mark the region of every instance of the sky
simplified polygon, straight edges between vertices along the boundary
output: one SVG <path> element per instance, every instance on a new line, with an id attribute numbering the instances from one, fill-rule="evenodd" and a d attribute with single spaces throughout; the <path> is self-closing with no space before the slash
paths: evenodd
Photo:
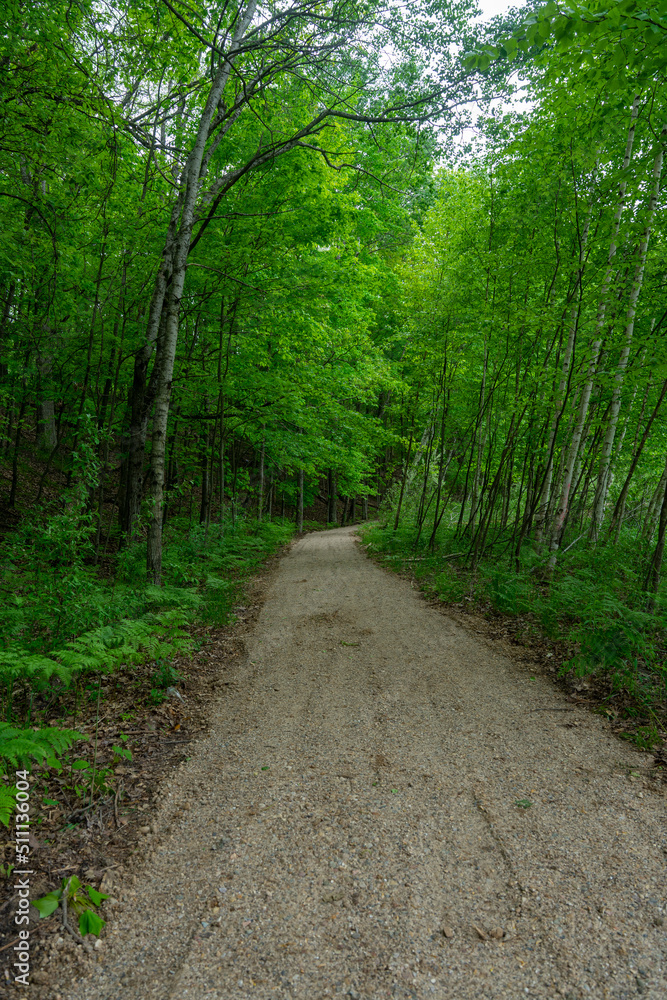
<path id="1" fill-rule="evenodd" d="M 525 6 L 526 0 L 477 0 L 483 15 L 478 19 L 481 21 L 486 21 L 497 15 L 506 12 L 510 7 L 519 8 Z M 464 129 L 462 133 L 454 139 L 454 146 L 462 148 L 476 136 L 476 130 L 473 128 L 469 129 Z M 525 108 L 527 105 L 522 101 L 520 96 L 516 96 L 510 100 L 510 104 L 517 108 Z M 475 120 L 478 112 L 473 108 L 473 120 Z M 494 102 L 496 106 L 499 102 Z"/>
<path id="2" fill-rule="evenodd" d="M 509 0 L 478 0 L 480 6 L 482 10 L 485 20 L 490 18 L 505 11 L 511 6 L 518 7 L 523 6 L 523 0 L 514 0 L 514 2 L 509 2 Z"/>

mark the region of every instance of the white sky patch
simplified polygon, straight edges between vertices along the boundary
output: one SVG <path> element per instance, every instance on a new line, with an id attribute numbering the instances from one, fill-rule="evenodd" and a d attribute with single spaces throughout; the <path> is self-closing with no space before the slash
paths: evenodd
<path id="1" fill-rule="evenodd" d="M 487 21 L 494 17 L 505 13 L 511 8 L 520 9 L 526 5 L 526 0 L 476 0 L 482 12 L 475 20 L 480 23 Z M 454 144 L 459 150 L 463 150 L 469 143 L 479 140 L 479 131 L 474 127 L 465 130 L 454 140 Z M 524 110 L 530 107 L 530 102 L 526 101 L 523 93 L 519 90 L 515 96 L 503 105 L 508 109 Z M 501 105 L 501 101 L 493 101 L 492 107 L 498 109 Z M 478 109 L 473 108 L 473 119 L 476 120 L 479 114 Z"/>
<path id="2" fill-rule="evenodd" d="M 482 11 L 482 16 L 479 20 L 488 20 L 497 15 L 505 12 L 511 7 L 515 7 L 519 8 L 524 6 L 525 0 L 516 0 L 512 3 L 507 0 L 477 0 Z"/>

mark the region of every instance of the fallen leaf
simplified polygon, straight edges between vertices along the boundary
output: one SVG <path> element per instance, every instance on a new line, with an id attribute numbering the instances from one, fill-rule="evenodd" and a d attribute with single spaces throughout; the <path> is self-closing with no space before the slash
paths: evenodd
<path id="1" fill-rule="evenodd" d="M 478 925 L 473 925 L 473 927 L 476 932 L 481 940 L 487 940 L 487 935 L 484 930 L 477 926 Z"/>

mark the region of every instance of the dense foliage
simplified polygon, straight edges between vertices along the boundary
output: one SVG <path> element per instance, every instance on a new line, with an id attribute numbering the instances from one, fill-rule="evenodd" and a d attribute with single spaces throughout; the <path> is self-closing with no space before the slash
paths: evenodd
<path id="1" fill-rule="evenodd" d="M 667 22 L 660 6 L 646 2 L 555 5 L 479 26 L 466 0 L 397 5 L 351 0 L 257 4 L 14 2 L 3 7 L 0 49 L 0 451 L 5 494 L 0 663 L 6 724 L 30 725 L 33 702 L 84 674 L 150 655 L 160 660 L 189 641 L 182 628 L 228 588 L 234 558 L 252 562 L 253 544 L 268 552 L 286 536 L 270 524 L 276 514 L 303 527 L 304 509 L 319 497 L 330 523 L 367 513 L 369 496 L 385 504 L 387 527 L 377 545 L 422 551 L 453 595 L 467 572 L 487 580 L 497 608 L 515 613 L 529 603 L 545 631 L 567 622 L 578 645 L 576 669 L 609 670 L 646 705 L 664 690 L 665 598 L 659 583 L 667 528 L 667 442 L 662 407 L 667 394 L 664 155 L 667 115 L 663 52 Z M 473 117 L 472 98 L 478 101 L 474 150 L 452 141 Z M 518 79 L 524 105 L 498 104 Z"/>
<path id="2" fill-rule="evenodd" d="M 480 571 L 495 606 L 508 613 L 530 612 L 544 631 L 576 638 L 579 651 L 564 667 L 582 672 L 611 672 L 614 687 L 632 691 L 644 705 L 664 700 L 667 609 L 660 581 L 667 524 L 667 438 L 662 407 L 667 394 L 664 153 L 667 140 L 667 87 L 655 40 L 667 38 L 667 20 L 653 5 L 619 3 L 595 8 L 544 8 L 500 45 L 469 57 L 478 66 L 521 50 L 530 111 L 494 115 L 483 122 L 484 147 L 466 168 L 439 173 L 437 196 L 400 267 L 405 346 L 400 367 L 405 390 L 395 397 L 392 418 L 403 429 L 403 473 L 395 488 L 391 525 L 397 535 L 375 539 L 381 548 L 422 547 L 450 555 L 439 590 L 457 592 L 461 584 L 454 567 Z"/>

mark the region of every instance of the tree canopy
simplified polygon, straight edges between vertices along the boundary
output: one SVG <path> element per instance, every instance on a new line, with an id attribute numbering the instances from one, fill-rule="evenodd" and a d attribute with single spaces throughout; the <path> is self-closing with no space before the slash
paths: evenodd
<path id="1" fill-rule="evenodd" d="M 667 520 L 665 302 L 665 10 L 656 3 L 547 4 L 480 23 L 474 3 L 424 0 L 410 6 L 351 0 L 218 4 L 165 0 L 155 3 L 10 3 L 4 6 L 0 51 L 2 103 L 0 142 L 0 426 L 9 512 L 43 502 L 55 474 L 66 476 L 93 531 L 96 554 L 146 545 L 148 579 L 161 584 L 163 527 L 188 504 L 204 526 L 250 512 L 262 519 L 279 508 L 297 519 L 320 496 L 332 524 L 358 504 L 392 502 L 391 523 L 411 527 L 413 544 L 436 548 L 448 523 L 468 568 L 501 558 L 518 573 L 529 564 L 548 583 L 572 548 L 615 551 L 633 537 L 632 575 L 645 606 L 657 607 Z M 466 154 L 460 136 L 472 127 L 479 139 Z M 515 106 L 508 99 L 518 87 L 527 100 Z M 28 459 L 39 466 L 37 481 L 25 472 Z"/>

